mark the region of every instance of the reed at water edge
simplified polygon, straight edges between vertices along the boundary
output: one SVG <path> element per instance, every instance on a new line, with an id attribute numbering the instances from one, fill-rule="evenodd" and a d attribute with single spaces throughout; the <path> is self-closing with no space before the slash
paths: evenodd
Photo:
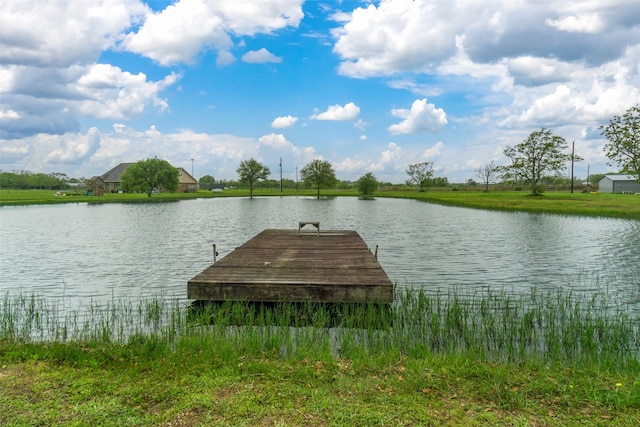
<path id="1" fill-rule="evenodd" d="M 203 306 L 195 311 L 183 301 L 168 301 L 161 297 L 139 300 L 115 300 L 105 305 L 91 304 L 81 310 L 63 312 L 58 303 L 37 295 L 5 294 L 0 302 L 0 339 L 6 356 L 13 351 L 18 359 L 27 357 L 25 351 L 38 354 L 38 348 L 58 348 L 65 360 L 82 357 L 81 347 L 110 345 L 116 353 L 143 355 L 150 358 L 189 353 L 210 353 L 212 357 L 238 358 L 247 355 L 276 357 L 287 360 L 319 359 L 340 357 L 363 361 L 371 357 L 406 357 L 413 358 L 455 355 L 494 363 L 559 363 L 569 366 L 587 365 L 640 372 L 640 315 L 611 305 L 603 294 L 582 297 L 560 292 L 539 293 L 533 288 L 527 296 L 488 291 L 467 294 L 459 290 L 435 293 L 407 286 L 396 287 L 393 306 L 370 304 L 327 305 L 315 303 L 277 303 L 268 305 L 243 302 L 228 302 Z M 82 345 L 66 346 L 67 342 Z"/>

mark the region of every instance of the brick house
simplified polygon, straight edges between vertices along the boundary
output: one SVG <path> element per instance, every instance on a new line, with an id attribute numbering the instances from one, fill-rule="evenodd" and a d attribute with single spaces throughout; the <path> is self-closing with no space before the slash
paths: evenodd
<path id="1" fill-rule="evenodd" d="M 121 163 L 102 175 L 91 178 L 88 185 L 88 190 L 92 191 L 94 195 L 101 195 L 105 193 L 116 193 L 122 191 L 121 186 L 122 181 L 121 176 L 127 168 L 135 164 L 136 163 Z M 178 167 L 179 179 L 177 192 L 193 192 L 197 191 L 198 185 L 197 180 L 182 167 Z"/>

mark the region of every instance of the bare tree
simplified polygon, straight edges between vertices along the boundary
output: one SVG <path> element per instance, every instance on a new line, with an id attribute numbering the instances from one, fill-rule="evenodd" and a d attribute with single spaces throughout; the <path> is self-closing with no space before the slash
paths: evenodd
<path id="1" fill-rule="evenodd" d="M 491 182 L 493 177 L 498 173 L 499 169 L 492 160 L 491 162 L 480 167 L 476 171 L 476 176 L 481 179 L 485 187 L 485 192 L 489 192 L 489 185 Z"/>

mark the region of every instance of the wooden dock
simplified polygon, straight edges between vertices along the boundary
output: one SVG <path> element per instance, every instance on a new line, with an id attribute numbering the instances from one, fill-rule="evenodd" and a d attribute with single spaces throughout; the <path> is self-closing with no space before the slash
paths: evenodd
<path id="1" fill-rule="evenodd" d="M 295 302 L 350 303 L 370 302 L 375 303 L 391 303 L 393 296 L 393 284 L 365 243 L 356 231 L 346 230 L 319 231 L 319 225 L 312 233 L 295 230 L 265 230 L 188 281 L 187 292 L 189 299 L 215 301 Z"/>

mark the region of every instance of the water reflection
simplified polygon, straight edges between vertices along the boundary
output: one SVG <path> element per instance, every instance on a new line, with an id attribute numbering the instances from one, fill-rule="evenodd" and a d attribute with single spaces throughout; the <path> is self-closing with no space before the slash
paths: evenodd
<path id="1" fill-rule="evenodd" d="M 513 292 L 529 292 L 531 285 L 543 290 L 604 291 L 622 303 L 640 306 L 640 221 L 574 217 L 540 214 L 497 212 L 449 207 L 409 200 L 382 199 L 364 201 L 353 198 L 322 199 L 273 197 L 204 199 L 162 204 L 129 204 L 4 207 L 0 209 L 0 291 L 36 292 L 52 298 L 64 297 L 65 302 L 110 300 L 115 297 L 138 298 L 161 294 L 169 298 L 185 298 L 187 280 L 211 264 L 213 243 L 222 257 L 265 228 L 296 228 L 299 220 L 320 221 L 322 229 L 355 229 L 371 247 L 379 245 L 379 260 L 393 281 L 399 284 L 409 283 L 443 291 L 453 286 L 471 291 L 488 288 Z"/>

